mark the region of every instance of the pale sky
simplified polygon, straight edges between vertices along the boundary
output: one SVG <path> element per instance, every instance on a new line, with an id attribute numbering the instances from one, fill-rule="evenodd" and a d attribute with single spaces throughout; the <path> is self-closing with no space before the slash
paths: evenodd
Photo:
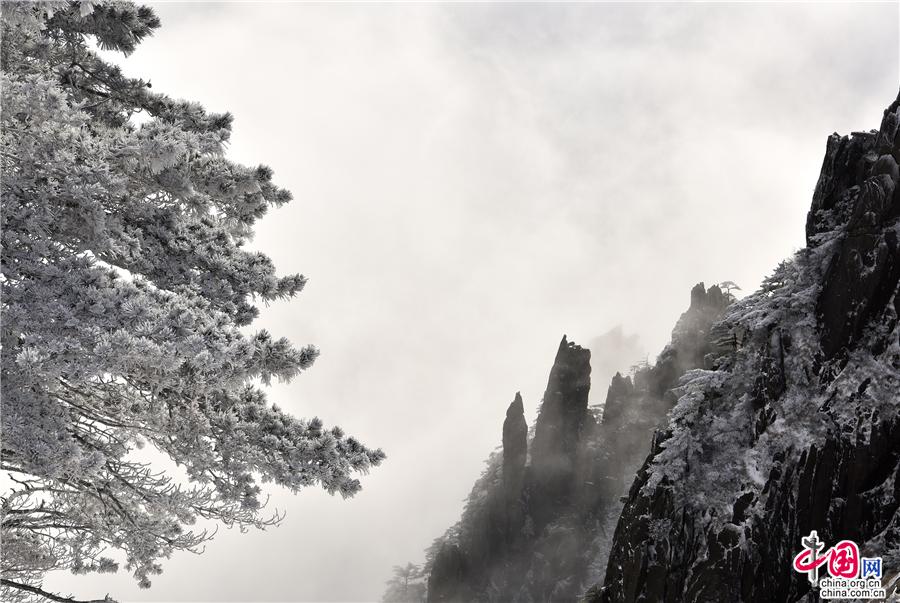
<path id="1" fill-rule="evenodd" d="M 123 601 L 370 601 L 379 599 L 394 564 L 422 561 L 423 550 L 460 516 L 462 502 L 499 440 L 506 407 L 520 389 L 532 424 L 561 335 L 586 345 L 619 324 L 652 359 L 666 342 L 695 282 L 735 281 L 748 293 L 784 258 L 803 245 L 804 222 L 829 133 L 874 129 L 898 88 L 898 4 L 436 4 L 154 3 L 164 26 L 123 63 L 126 73 L 152 80 L 154 89 L 236 115 L 230 157 L 249 164 L 267 163 L 296 200 L 261 221 L 254 245 L 272 256 L 282 273 L 303 272 L 311 281 L 298 299 L 266 308 L 255 326 L 323 351 L 314 367 L 290 384 L 271 387 L 271 400 L 301 416 L 315 415 L 389 454 L 384 465 L 363 478 L 363 492 L 347 502 L 313 489 L 294 496 L 271 486 L 271 507 L 288 512 L 281 527 L 264 532 L 221 531 L 203 555 L 177 554 L 147 592 L 138 590 L 129 575 L 48 578 L 44 587 L 85 598 L 109 593 Z M 592 403 L 603 402 L 612 366 L 595 366 Z M 622 371 L 638 359 L 633 351 L 618 354 Z M 609 349 L 594 356 L 617 358 Z"/>

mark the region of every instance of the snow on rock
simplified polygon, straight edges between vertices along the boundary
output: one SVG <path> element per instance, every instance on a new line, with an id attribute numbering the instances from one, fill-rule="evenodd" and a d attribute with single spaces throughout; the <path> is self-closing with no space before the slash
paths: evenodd
<path id="1" fill-rule="evenodd" d="M 848 538 L 859 542 L 863 555 L 884 557 L 887 585 L 900 573 L 900 331 L 898 326 L 900 263 L 900 190 L 898 180 L 900 97 L 886 110 L 880 131 L 830 137 L 806 226 L 807 247 L 779 266 L 756 293 L 732 305 L 712 330 L 721 344 L 708 360 L 709 369 L 686 372 L 675 390 L 678 399 L 634 483 L 618 522 L 603 586 L 591 589 L 590 601 L 798 601 L 810 596 L 807 578 L 793 571 L 790 563 L 802 537 L 814 528 L 826 543 Z"/>

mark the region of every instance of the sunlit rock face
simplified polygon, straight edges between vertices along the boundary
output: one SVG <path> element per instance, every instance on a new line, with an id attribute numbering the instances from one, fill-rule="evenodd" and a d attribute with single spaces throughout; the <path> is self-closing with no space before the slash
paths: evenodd
<path id="1" fill-rule="evenodd" d="M 898 327 L 900 262 L 900 189 L 898 182 L 900 98 L 887 109 L 879 131 L 831 136 L 807 221 L 807 247 L 779 267 L 758 292 L 730 306 L 712 330 L 712 346 L 705 359 L 706 370 L 687 372 L 675 390 L 677 401 L 637 475 L 617 523 L 604 581 L 590 591 L 590 601 L 814 601 L 807 577 L 791 570 L 791 559 L 812 529 L 829 545 L 846 538 L 858 542 L 863 556 L 883 556 L 886 587 L 896 597 L 900 557 L 900 334 Z"/>

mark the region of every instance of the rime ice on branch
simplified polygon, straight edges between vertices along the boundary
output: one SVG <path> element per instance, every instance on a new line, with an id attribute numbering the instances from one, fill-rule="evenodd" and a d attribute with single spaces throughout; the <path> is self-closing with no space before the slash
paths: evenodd
<path id="1" fill-rule="evenodd" d="M 150 8 L 117 2 L 3 3 L 2 70 L 2 466 L 16 485 L 1 498 L 4 600 L 51 595 L 40 590 L 42 576 L 51 569 L 68 569 L 77 573 L 118 569 L 108 550 L 124 551 L 125 565 L 144 588 L 161 569 L 159 561 L 179 549 L 196 549 L 210 535 L 188 529 L 199 518 L 244 526 L 264 526 L 278 520 L 259 513 L 264 503 L 258 481 L 271 481 L 295 491 L 314 484 L 347 497 L 361 488 L 353 474 L 379 464 L 384 455 L 318 420 L 295 419 L 270 403 L 253 381 L 288 380 L 312 364 L 318 352 L 311 345 L 300 349 L 264 331 L 245 333 L 257 313 L 254 302 L 294 297 L 305 286 L 303 275 L 278 277 L 268 256 L 243 249 L 256 220 L 292 197 L 272 183 L 270 168 L 241 166 L 223 157 L 233 118 L 228 114 L 209 114 L 199 105 L 152 92 L 148 82 L 127 77 L 92 51 L 89 42 L 128 54 L 160 24 Z M 145 442 L 153 445 L 184 468 L 192 484 L 181 486 L 128 453 Z M 130 119 L 139 112 L 150 118 L 139 127 Z"/>

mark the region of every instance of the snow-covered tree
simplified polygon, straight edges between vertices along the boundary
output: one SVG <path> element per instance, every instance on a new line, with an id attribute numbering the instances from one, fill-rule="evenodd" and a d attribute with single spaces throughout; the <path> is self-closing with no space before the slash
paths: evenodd
<path id="1" fill-rule="evenodd" d="M 737 284 L 730 280 L 726 280 L 718 284 L 718 287 L 727 295 L 733 295 L 732 291 L 738 290 L 736 291 L 742 290 Z"/>
<path id="2" fill-rule="evenodd" d="M 426 591 L 425 576 L 420 567 L 408 562 L 405 566 L 394 566 L 392 578 L 386 584 L 387 588 L 381 600 L 385 603 L 423 603 L 426 599 Z"/>
<path id="3" fill-rule="evenodd" d="M 110 572 L 123 563 L 144 588 L 161 569 L 160 560 L 179 550 L 196 550 L 211 535 L 189 527 L 199 519 L 246 527 L 267 525 L 280 519 L 264 514 L 259 482 L 272 481 L 293 491 L 315 484 L 347 497 L 361 488 L 354 475 L 380 463 L 384 455 L 318 420 L 298 420 L 268 402 L 256 384 L 293 377 L 314 363 L 316 348 L 298 348 L 263 331 L 246 331 L 257 313 L 253 303 L 292 297 L 304 287 L 304 276 L 277 277 L 270 258 L 244 248 L 256 220 L 292 197 L 272 183 L 270 168 L 241 166 L 223 157 L 233 118 L 151 91 L 149 83 L 128 77 L 93 51 L 93 47 L 129 53 L 160 24 L 152 9 L 116 1 L 5 2 L 2 6 L 2 421 L 2 466 L 6 488 L 0 502 L 3 600 L 64 599 L 41 588 L 46 571 Z M 147 443 L 181 466 L 187 479 L 176 480 L 133 453 Z"/>

